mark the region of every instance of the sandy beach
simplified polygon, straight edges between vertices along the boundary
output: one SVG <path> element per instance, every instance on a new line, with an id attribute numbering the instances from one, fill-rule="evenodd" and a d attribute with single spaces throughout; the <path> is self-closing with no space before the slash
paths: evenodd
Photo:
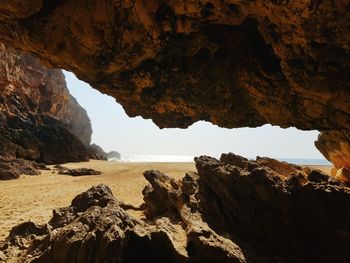
<path id="1" fill-rule="evenodd" d="M 60 175 L 52 171 L 42 171 L 41 175 L 35 176 L 22 176 L 18 179 L 9 181 L 0 181 L 0 240 L 3 240 L 8 234 L 12 227 L 29 220 L 40 223 L 46 223 L 51 217 L 53 208 L 64 207 L 70 205 L 72 199 L 77 195 L 95 185 L 102 183 L 106 184 L 110 186 L 115 196 L 120 200 L 137 206 L 142 203 L 142 190 L 147 183 L 142 174 L 145 170 L 154 169 L 161 171 L 175 178 L 182 178 L 187 171 L 195 171 L 195 167 L 194 163 L 146 163 L 114 162 L 98 161 L 92 160 L 88 162 L 63 164 L 67 168 L 80 168 L 82 167 L 91 168 L 104 172 L 100 175 L 94 176 L 73 177 L 66 175 Z"/>
<path id="2" fill-rule="evenodd" d="M 73 177 L 66 175 L 60 175 L 53 171 L 53 166 L 49 166 L 52 171 L 42 171 L 42 174 L 37 176 L 21 176 L 20 179 L 8 181 L 0 181 L 0 240 L 3 240 L 8 234 L 11 228 L 22 222 L 30 220 L 39 223 L 46 223 L 51 217 L 53 208 L 64 207 L 70 205 L 72 199 L 77 195 L 95 185 L 102 183 L 109 185 L 117 198 L 122 201 L 137 206 L 142 203 L 142 190 L 147 183 L 142 174 L 145 170 L 152 169 L 158 170 L 178 179 L 182 178 L 187 171 L 195 171 L 195 167 L 194 163 L 143 163 L 115 162 L 97 161 L 93 160 L 89 162 L 73 163 L 63 165 L 69 168 L 80 168 L 82 167 L 91 168 L 104 172 L 100 175 L 94 176 Z M 329 174 L 331 169 L 331 166 L 321 166 L 311 165 L 310 168 L 319 169 Z"/>

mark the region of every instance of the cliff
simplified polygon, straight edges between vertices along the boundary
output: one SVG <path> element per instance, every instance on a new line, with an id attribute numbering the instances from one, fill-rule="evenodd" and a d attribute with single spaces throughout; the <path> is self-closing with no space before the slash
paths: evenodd
<path id="1" fill-rule="evenodd" d="M 17 158 L 21 158 L 48 163 L 60 163 L 64 162 L 88 160 L 88 153 L 84 145 L 89 145 L 92 131 L 90 121 L 86 112 L 69 93 L 62 70 L 47 69 L 29 55 L 19 53 L 12 49 L 0 44 L 0 147 L 0 155 L 1 159 L 9 160 Z"/>

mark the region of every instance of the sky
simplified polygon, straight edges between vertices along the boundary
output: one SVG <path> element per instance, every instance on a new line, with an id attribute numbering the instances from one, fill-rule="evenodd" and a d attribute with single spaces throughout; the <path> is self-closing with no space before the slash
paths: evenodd
<path id="1" fill-rule="evenodd" d="M 319 159 L 323 157 L 313 145 L 318 135 L 318 131 L 301 131 L 294 128 L 283 129 L 276 126 L 267 125 L 257 128 L 244 128 L 228 129 L 215 126 L 207 122 L 198 122 L 186 129 L 159 129 L 151 120 L 140 117 L 131 118 L 127 116 L 121 105 L 116 102 L 114 98 L 103 94 L 96 90 L 86 83 L 77 79 L 74 74 L 64 71 L 69 91 L 86 110 L 91 121 L 93 130 L 92 143 L 98 144 L 106 151 L 116 150 L 125 156 L 140 155 L 186 155 L 191 156 L 208 155 L 219 157 L 221 153 L 230 152 L 250 158 L 258 156 L 267 156 L 275 158 Z"/>

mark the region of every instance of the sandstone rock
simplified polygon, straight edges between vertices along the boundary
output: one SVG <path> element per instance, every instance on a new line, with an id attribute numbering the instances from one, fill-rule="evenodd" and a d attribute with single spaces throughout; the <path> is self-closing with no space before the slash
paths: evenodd
<path id="1" fill-rule="evenodd" d="M 90 121 L 87 116 L 86 112 L 68 92 L 63 74 L 60 70 L 48 69 L 41 65 L 29 55 L 22 54 L 0 43 L 0 109 L 1 113 L 0 120 L 0 158 L 8 160 L 20 158 L 42 162 L 49 164 L 88 160 L 89 157 L 84 145 L 90 143 L 91 131 Z"/>
<path id="2" fill-rule="evenodd" d="M 71 96 L 67 88 L 64 75 L 61 70 L 53 69 L 49 69 L 42 65 L 30 55 L 21 53 L 8 46 L 0 45 L 0 102 L 1 100 L 0 110 L 3 116 L 3 122 L 11 122 L 8 119 L 15 116 L 23 121 L 30 122 L 34 118 L 33 115 L 42 115 L 50 117 L 60 121 L 66 129 L 80 139 L 85 146 L 90 144 L 92 131 L 90 121 L 85 110 L 79 105 L 75 98 Z"/>
<path id="3" fill-rule="evenodd" d="M 350 168 L 350 133 L 347 131 L 330 131 L 326 132 L 319 133 L 318 139 L 315 143 L 315 145 L 320 152 L 324 155 L 326 159 L 332 163 L 336 169 L 340 169 L 343 167 Z"/>
<path id="4" fill-rule="evenodd" d="M 305 173 L 300 166 L 270 158 L 266 157 L 261 157 L 257 156 L 255 161 L 249 160 L 248 159 L 233 153 L 226 154 L 222 154 L 219 161 L 225 164 L 228 164 L 239 167 L 243 169 L 252 169 L 257 168 L 262 166 L 270 169 L 276 173 L 276 175 L 280 176 L 287 177 L 292 174 Z"/>
<path id="5" fill-rule="evenodd" d="M 221 162 L 213 158 L 203 156 L 196 159 L 196 165 L 199 177 L 199 190 L 200 210 L 205 221 L 218 233 L 222 235 L 232 235 L 234 242 L 244 251 L 252 252 L 245 255 L 248 261 L 252 260 L 249 256 L 254 255 L 261 259 L 256 262 L 347 262 L 346 247 L 350 239 L 350 234 L 347 223 L 343 225 L 344 219 L 348 217 L 350 194 L 349 188 L 329 182 L 329 178 L 318 171 L 311 171 L 308 178 L 314 180 L 301 184 L 289 184 L 285 177 L 278 176 L 269 169 L 263 166 L 252 168 L 243 168 Z"/>
<path id="6" fill-rule="evenodd" d="M 167 226 L 165 222 L 154 226 L 135 219 L 128 215 L 119 205 L 119 201 L 114 198 L 108 186 L 98 185 L 81 194 L 74 199 L 70 207 L 55 210 L 54 215 L 47 226 L 43 226 L 39 232 L 36 226 L 21 232 L 13 230 L 8 238 L 0 245 L 0 249 L 7 255 L 16 256 L 16 260 L 26 259 L 30 262 L 138 262 L 142 261 L 149 262 L 165 262 L 175 263 L 189 262 L 186 257 L 178 253 L 174 247 L 173 242 L 167 234 L 168 229 L 161 229 Z M 26 244 L 26 248 L 19 245 Z"/>
<path id="7" fill-rule="evenodd" d="M 150 184 L 144 188 L 143 192 L 145 204 L 147 205 L 150 214 L 156 215 L 163 214 L 169 210 L 171 214 L 178 211 L 179 208 L 183 205 L 182 196 L 182 192 L 179 184 L 173 179 L 165 175 L 158 171 L 151 170 L 144 172 L 144 176 Z"/>
<path id="8" fill-rule="evenodd" d="M 302 172 L 302 168 L 300 166 L 281 161 L 276 160 L 271 158 L 265 157 L 259 157 L 259 155 L 256 159 L 256 161 L 260 166 L 264 166 L 268 167 L 278 174 L 287 177 L 292 174 L 296 174 L 300 172 Z"/>
<path id="9" fill-rule="evenodd" d="M 350 169 L 344 167 L 340 169 L 339 169 L 336 174 L 335 178 L 342 182 L 347 183 L 345 184 L 350 184 Z"/>
<path id="10" fill-rule="evenodd" d="M 206 120 L 223 127 L 255 127 L 268 123 L 285 127 L 292 126 L 300 129 L 337 130 L 349 130 L 350 101 L 348 72 L 350 68 L 349 50 L 349 14 L 347 1 L 255 1 L 243 0 L 235 1 L 201 0 L 188 2 L 184 1 L 99 1 L 95 0 L 59 1 L 49 5 L 43 1 L 28 2 L 3 0 L 0 7 L 0 40 L 23 51 L 33 53 L 48 66 L 67 69 L 99 90 L 116 98 L 130 116 L 140 115 L 152 119 L 159 127 L 186 127 L 198 120 Z"/>

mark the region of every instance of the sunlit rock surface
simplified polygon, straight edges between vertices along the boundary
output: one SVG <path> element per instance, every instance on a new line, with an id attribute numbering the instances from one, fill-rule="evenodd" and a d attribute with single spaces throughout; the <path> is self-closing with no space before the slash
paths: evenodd
<path id="1" fill-rule="evenodd" d="M 49 164 L 88 160 L 89 156 L 85 146 L 90 144 L 92 130 L 90 122 L 86 112 L 70 94 L 67 88 L 64 76 L 61 70 L 49 69 L 38 63 L 32 56 L 20 53 L 12 49 L 0 44 L 0 159 L 9 160 L 20 158 L 42 162 Z"/>
<path id="2" fill-rule="evenodd" d="M 182 180 L 175 180 L 158 171 L 148 170 L 143 174 L 150 184 L 143 189 L 144 203 L 139 209 L 116 200 L 108 186 L 100 185 L 92 188 L 74 198 L 70 206 L 54 210 L 52 219 L 44 226 L 30 222 L 14 227 L 7 239 L 0 244 L 1 255 L 0 260 L 7 262 L 88 262 L 233 262 L 241 263 L 246 262 L 329 262 L 348 262 L 347 248 L 350 244 L 350 226 L 347 219 L 350 215 L 350 189 L 340 182 L 316 170 L 303 171 L 306 180 L 299 180 L 299 174 L 291 174 L 287 177 L 274 171 L 269 167 L 254 161 L 245 161 L 243 157 L 230 154 L 222 156 L 220 161 L 205 155 L 195 159 L 198 173 L 187 173 Z M 142 210 L 147 217 L 143 219 L 129 215 L 128 209 Z"/>

